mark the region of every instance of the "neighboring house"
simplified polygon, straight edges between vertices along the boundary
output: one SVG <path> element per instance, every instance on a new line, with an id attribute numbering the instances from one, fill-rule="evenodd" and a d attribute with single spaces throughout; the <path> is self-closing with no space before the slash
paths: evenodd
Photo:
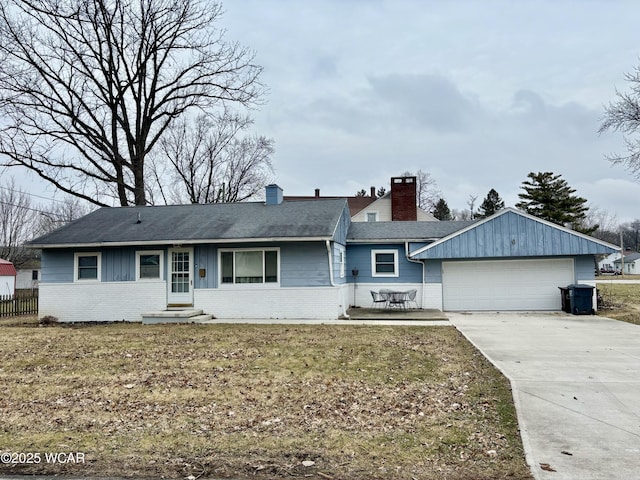
<path id="1" fill-rule="evenodd" d="M 348 203 L 352 222 L 417 221 L 438 221 L 433 215 L 416 206 L 417 179 L 414 175 L 407 177 L 391 177 L 391 190 L 380 197 L 376 197 L 376 188 L 372 186 L 369 196 L 331 197 L 320 195 L 320 189 L 315 189 L 315 196 L 284 196 L 284 201 L 294 201 L 327 199 L 346 198 Z"/>
<path id="2" fill-rule="evenodd" d="M 17 290 L 34 290 L 38 288 L 40 277 L 41 279 L 41 267 L 40 252 L 34 250 L 32 255 L 23 263 L 17 268 L 16 287 Z"/>
<path id="3" fill-rule="evenodd" d="M 370 196 L 320 196 L 320 188 L 315 188 L 315 196 L 284 196 L 283 200 L 288 202 L 297 201 L 301 201 L 337 199 L 346 199 L 347 201 L 351 216 L 353 216 L 372 203 L 377 200 L 376 192 L 376 188 L 371 186 Z"/>
<path id="4" fill-rule="evenodd" d="M 598 270 L 602 273 L 612 273 L 616 272 L 614 264 L 615 260 L 619 260 L 621 256 L 619 250 L 618 252 L 607 255 L 602 258 L 598 263 Z"/>
<path id="5" fill-rule="evenodd" d="M 13 263 L 6 260 L 0 259 L 0 296 L 10 296 L 14 295 L 15 291 L 16 283 L 16 277 L 17 273 L 14 267 Z"/>
<path id="6" fill-rule="evenodd" d="M 376 222 L 399 221 L 438 221 L 433 215 L 418 207 L 416 203 L 416 177 L 393 177 L 391 180 L 391 190 L 384 195 L 365 207 L 359 211 L 351 214 L 353 222 Z"/>
<path id="7" fill-rule="evenodd" d="M 33 248 L 42 248 L 42 278 L 40 284 L 40 316 L 53 315 L 62 321 L 113 320 L 140 321 L 143 312 L 173 308 L 196 308 L 223 319 L 262 318 L 334 319 L 344 314 L 349 305 L 367 306 L 371 304 L 370 290 L 389 288 L 397 290 L 416 289 L 418 307 L 450 310 L 561 310 L 561 296 L 558 287 L 574 283 L 594 283 L 594 255 L 614 253 L 617 247 L 510 208 L 480 221 L 446 222 L 351 222 L 346 199 L 283 201 L 282 190 L 276 185 L 267 186 L 266 203 L 247 203 L 145 207 L 103 208 L 30 243 Z"/>
<path id="8" fill-rule="evenodd" d="M 622 266 L 623 262 L 619 258 L 613 262 L 615 270 L 620 272 L 620 271 L 624 274 L 640 274 L 640 253 L 635 252 L 633 253 L 625 254 L 623 258 L 624 262 L 624 266 Z"/>

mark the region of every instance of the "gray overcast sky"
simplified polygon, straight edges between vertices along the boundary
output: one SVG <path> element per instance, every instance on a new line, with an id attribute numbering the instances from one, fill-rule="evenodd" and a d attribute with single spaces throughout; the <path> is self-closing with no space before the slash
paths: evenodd
<path id="1" fill-rule="evenodd" d="M 451 208 L 464 209 L 470 194 L 481 200 L 494 187 L 511 207 L 516 202 L 521 183 L 530 171 L 552 171 L 561 175 L 593 205 L 616 214 L 621 222 L 639 217 L 640 185 L 621 167 L 612 167 L 603 155 L 624 149 L 620 134 L 597 135 L 604 105 L 614 99 L 615 89 L 627 89 L 623 76 L 640 62 L 639 1 L 468 1 L 226 0 L 223 22 L 228 37 L 256 50 L 258 62 L 265 68 L 263 80 L 271 90 L 266 103 L 256 115 L 255 131 L 276 139 L 276 181 L 288 194 L 311 195 L 316 187 L 328 195 L 351 195 L 361 188 L 388 186 L 390 176 L 419 169 L 431 173 Z"/>
<path id="2" fill-rule="evenodd" d="M 276 181 L 289 195 L 312 195 L 316 187 L 325 195 L 352 195 L 362 188 L 388 186 L 390 176 L 421 169 L 431 174 L 451 208 L 464 210 L 470 195 L 478 196 L 477 205 L 494 187 L 510 207 L 516 204 L 520 186 L 530 171 L 550 171 L 562 175 L 591 205 L 615 214 L 620 222 L 639 218 L 640 185 L 621 167 L 612 167 L 603 155 L 624 150 L 621 134 L 597 135 L 604 105 L 615 98 L 615 89 L 625 90 L 624 74 L 640 63 L 640 3 L 636 0 L 527 1 L 311 0 L 226 0 L 220 26 L 227 29 L 226 40 L 236 41 L 257 51 L 257 62 L 264 67 L 263 80 L 270 90 L 266 104 L 255 112 L 255 133 L 275 138 Z M 31 186 L 31 193 L 52 196 L 50 188 Z"/>

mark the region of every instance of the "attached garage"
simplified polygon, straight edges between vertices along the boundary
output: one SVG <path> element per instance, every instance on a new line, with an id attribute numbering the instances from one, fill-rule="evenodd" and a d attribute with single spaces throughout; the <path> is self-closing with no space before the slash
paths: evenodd
<path id="1" fill-rule="evenodd" d="M 562 298 L 558 287 L 578 283 L 592 283 L 594 279 L 595 255 L 615 252 L 618 247 L 586 235 L 541 219 L 512 208 L 507 208 L 489 217 L 459 229 L 425 245 L 419 246 L 409 253 L 410 259 L 423 261 L 425 265 L 425 289 L 432 296 L 441 294 L 440 298 L 432 298 L 432 306 L 440 301 L 444 311 L 503 311 L 526 310 L 561 310 Z"/>
<path id="2" fill-rule="evenodd" d="M 472 310 L 476 311 L 535 310 L 559 310 L 561 306 L 561 299 L 558 287 L 574 283 L 574 260 L 569 258 L 549 259 L 452 261 L 442 263 L 443 310 L 454 311 Z"/>

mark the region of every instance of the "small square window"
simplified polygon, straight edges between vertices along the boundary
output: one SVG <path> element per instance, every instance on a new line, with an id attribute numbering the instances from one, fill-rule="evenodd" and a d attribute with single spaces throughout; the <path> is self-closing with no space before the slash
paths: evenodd
<path id="1" fill-rule="evenodd" d="M 377 212 L 368 212 L 366 215 L 366 221 L 369 222 L 375 222 L 378 220 L 378 216 Z"/>
<path id="2" fill-rule="evenodd" d="M 371 254 L 372 274 L 373 277 L 398 277 L 398 250 L 372 250 Z"/>
<path id="3" fill-rule="evenodd" d="M 101 271 L 101 253 L 75 253 L 75 262 L 74 281 L 100 281 Z"/>
<path id="4" fill-rule="evenodd" d="M 163 276 L 163 266 L 164 252 L 160 251 L 136 251 L 136 280 L 161 280 Z"/>

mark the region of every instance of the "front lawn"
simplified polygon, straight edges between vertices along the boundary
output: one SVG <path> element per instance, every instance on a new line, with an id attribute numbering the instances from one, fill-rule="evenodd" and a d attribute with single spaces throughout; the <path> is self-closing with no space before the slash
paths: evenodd
<path id="1" fill-rule="evenodd" d="M 602 299 L 604 305 L 598 310 L 598 314 L 611 318 L 624 321 L 635 324 L 640 325 L 640 284 L 631 284 L 612 282 L 600 283 L 597 286 L 598 292 Z"/>
<path id="2" fill-rule="evenodd" d="M 508 382 L 452 327 L 297 326 L 269 325 L 163 325 L 117 324 L 89 326 L 38 326 L 32 322 L 2 321 L 0 330 L 0 453 L 40 453 L 40 463 L 0 464 L 0 474 L 49 474 L 173 478 L 194 477 L 356 479 L 531 479 L 524 457 Z M 63 464 L 46 462 L 44 455 L 58 452 L 82 454 Z"/>

